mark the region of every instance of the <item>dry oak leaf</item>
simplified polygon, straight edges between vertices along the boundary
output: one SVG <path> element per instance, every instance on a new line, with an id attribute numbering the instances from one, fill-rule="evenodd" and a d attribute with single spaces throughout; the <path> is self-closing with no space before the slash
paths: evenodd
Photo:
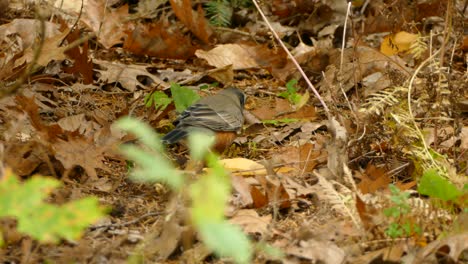
<path id="1" fill-rule="evenodd" d="M 36 38 L 40 33 L 41 21 L 34 19 L 16 19 L 11 22 L 0 26 L 0 40 L 6 40 L 8 36 L 13 35 L 19 35 L 21 40 L 22 46 L 23 48 L 27 48 L 32 46 Z M 50 38 L 60 33 L 58 25 L 50 22 L 44 22 L 44 31 L 45 38 Z"/>
<path id="2" fill-rule="evenodd" d="M 150 24 L 138 24 L 134 27 L 126 31 L 127 36 L 125 39 L 123 47 L 126 50 L 138 55 L 146 55 L 160 58 L 179 59 L 187 59 L 193 56 L 195 52 L 199 47 L 196 43 L 191 40 L 190 36 L 184 35 L 179 29 L 176 24 L 171 24 L 166 21 L 157 21 Z"/>
<path id="3" fill-rule="evenodd" d="M 127 35 L 124 30 L 128 27 L 128 22 L 124 21 L 128 19 L 128 6 L 124 5 L 116 9 L 109 10 L 105 5 L 107 1 L 93 0 L 87 1 L 83 11 L 83 15 L 81 17 L 81 21 L 89 27 L 97 36 L 97 40 L 107 49 L 108 49 L 115 45 L 123 42 L 123 38 Z"/>
<path id="4" fill-rule="evenodd" d="M 100 60 L 94 60 L 94 62 L 107 69 L 105 70 L 97 70 L 101 75 L 99 80 L 106 83 L 119 82 L 122 86 L 122 87 L 131 92 L 135 91 L 137 85 L 145 86 L 139 82 L 137 76 L 144 76 L 149 78 L 153 80 L 154 84 L 162 86 L 164 88 L 168 88 L 170 85 L 162 80 L 156 76 L 150 73 L 145 69 L 151 65 L 129 65 L 115 62 L 111 62 Z"/>
<path id="5" fill-rule="evenodd" d="M 206 44 L 210 43 L 210 39 L 213 34 L 213 31 L 210 26 L 204 14 L 203 8 L 199 4 L 196 12 L 192 9 L 192 5 L 191 0 L 170 0 L 171 5 L 174 12 L 178 19 L 181 20 L 184 25 L 189 28 L 191 32 Z"/>
<path id="6" fill-rule="evenodd" d="M 28 63 L 32 61 L 34 57 L 36 52 L 39 52 L 39 56 L 36 62 L 39 65 L 45 67 L 50 61 L 55 60 L 64 60 L 68 57 L 64 53 L 68 47 L 66 46 L 59 47 L 63 39 L 68 35 L 69 31 L 68 30 L 61 33 L 50 38 L 45 39 L 41 50 L 36 50 L 35 45 L 26 49 L 23 56 L 16 61 L 15 62 L 15 67 Z"/>
<path id="7" fill-rule="evenodd" d="M 195 51 L 195 55 L 199 58 L 205 59 L 209 65 L 219 68 L 224 67 L 228 65 L 232 65 L 234 70 L 239 70 L 244 69 L 255 68 L 259 67 L 255 59 L 255 47 L 249 45 L 237 44 L 226 44 L 222 45 L 217 45 L 215 48 L 208 51 L 200 50 Z"/>
<path id="8" fill-rule="evenodd" d="M 68 141 L 58 140 L 53 146 L 55 153 L 55 157 L 61 162 L 65 169 L 69 170 L 74 168 L 76 166 L 81 166 L 86 172 L 91 179 L 98 180 L 96 169 L 102 169 L 106 171 L 110 170 L 102 163 L 105 159 L 104 155 L 106 151 L 110 149 L 110 145 L 96 146 L 91 139 L 76 138 Z"/>
<path id="9" fill-rule="evenodd" d="M 230 223 L 235 224 L 241 227 L 243 231 L 249 234 L 258 234 L 263 235 L 268 231 L 268 227 L 271 222 L 272 218 L 270 214 L 263 216 L 259 216 L 257 212 L 252 209 L 243 209 L 236 212 L 234 216 L 229 220 Z"/>

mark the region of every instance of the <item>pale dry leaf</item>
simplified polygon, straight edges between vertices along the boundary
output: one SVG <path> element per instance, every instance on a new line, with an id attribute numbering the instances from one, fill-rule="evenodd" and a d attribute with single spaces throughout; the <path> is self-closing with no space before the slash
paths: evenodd
<path id="1" fill-rule="evenodd" d="M 53 148 L 55 152 L 55 158 L 61 162 L 65 169 L 69 170 L 74 168 L 76 166 L 81 166 L 86 172 L 91 179 L 96 180 L 98 179 L 96 169 L 102 169 L 106 171 L 110 171 L 103 162 L 105 160 L 104 155 L 106 150 L 109 150 L 110 146 L 96 146 L 92 141 L 80 138 L 76 138 L 68 141 L 60 140 L 53 144 Z"/>
<path id="2" fill-rule="evenodd" d="M 170 85 L 160 79 L 156 76 L 148 72 L 146 68 L 151 65 L 131 65 L 123 64 L 116 62 L 112 62 L 100 60 L 94 60 L 94 62 L 107 69 L 105 70 L 97 70 L 101 75 L 99 80 L 106 83 L 119 82 L 126 90 L 134 92 L 137 86 L 145 86 L 139 82 L 137 78 L 139 76 L 145 76 L 149 78 L 153 81 L 155 85 L 159 85 L 164 88 L 168 88 Z"/>
<path id="3" fill-rule="evenodd" d="M 128 26 L 127 20 L 129 15 L 128 12 L 128 6 L 124 5 L 116 9 L 109 10 L 105 5 L 107 1 L 92 0 L 88 0 L 84 7 L 82 16 L 80 17 L 81 21 L 91 29 L 96 35 L 99 42 L 107 49 L 108 49 L 115 45 L 123 42 L 123 38 L 127 36 L 125 32 Z"/>
<path id="4" fill-rule="evenodd" d="M 441 249 L 442 247 L 447 246 L 448 248 L 447 257 L 451 258 L 447 260 L 451 263 L 456 263 L 460 258 L 462 253 L 468 249 L 468 243 L 467 245 L 468 237 L 468 232 L 464 231 L 466 232 L 460 233 L 462 234 L 451 235 L 441 240 L 436 240 L 432 242 L 419 252 L 412 263 L 417 264 L 421 263 L 425 263 L 429 260 L 431 255 L 435 255 L 437 251 Z"/>
<path id="5" fill-rule="evenodd" d="M 41 26 L 41 21 L 34 19 L 16 19 L 11 22 L 0 26 L 0 39 L 5 40 L 8 36 L 16 34 L 20 36 L 23 49 L 31 47 L 34 43 L 37 36 L 41 34 L 40 30 Z M 45 39 L 50 38 L 60 33 L 58 25 L 50 22 L 44 22 L 45 31 L 44 33 Z"/>
<path id="6" fill-rule="evenodd" d="M 24 63 L 28 63 L 32 61 L 34 57 L 36 52 L 39 52 L 39 56 L 36 63 L 41 66 L 46 66 L 50 61 L 54 60 L 59 61 L 64 60 L 68 57 L 64 53 L 68 47 L 66 46 L 59 47 L 63 39 L 68 35 L 69 31 L 68 30 L 49 38 L 45 39 L 41 50 L 37 50 L 34 46 L 26 49 L 23 56 L 16 61 L 14 65 L 17 67 L 24 64 Z"/>
<path id="7" fill-rule="evenodd" d="M 235 172 L 235 175 L 246 176 L 261 175 L 259 174 L 265 175 L 266 171 L 265 167 L 261 164 L 256 162 L 255 161 L 244 158 L 234 158 L 230 159 L 226 159 L 220 160 L 221 165 L 226 169 L 230 171 Z"/>
<path id="8" fill-rule="evenodd" d="M 72 132 L 78 130 L 81 126 L 82 128 L 83 124 L 87 122 L 86 118 L 84 113 L 76 115 L 65 117 L 63 118 L 58 121 L 57 122 L 57 123 L 63 130 L 70 131 Z"/>
<path id="9" fill-rule="evenodd" d="M 461 141 L 460 148 L 463 149 L 468 149 L 468 127 L 463 127 L 459 137 L 460 137 Z"/>
<path id="10" fill-rule="evenodd" d="M 257 68 L 258 65 L 254 58 L 255 54 L 253 52 L 252 47 L 248 45 L 236 44 L 225 44 L 223 45 L 218 45 L 213 49 L 209 51 L 199 50 L 195 51 L 195 55 L 199 58 L 205 59 L 209 65 L 219 68 L 224 67 L 228 65 L 232 65 L 233 69 L 237 70 L 253 68 Z"/>
<path id="11" fill-rule="evenodd" d="M 313 263 L 336 264 L 345 263 L 345 252 L 341 249 L 335 244 L 331 242 L 324 242 L 312 240 L 306 241 L 301 241 L 299 246 L 291 246 L 285 249 L 285 253 L 291 255 L 304 259 L 311 261 Z"/>
<path id="12" fill-rule="evenodd" d="M 270 214 L 263 216 L 259 216 L 255 210 L 251 209 L 244 209 L 236 212 L 233 217 L 228 221 L 231 223 L 240 226 L 245 233 L 252 234 L 259 234 L 263 236 L 268 231 L 268 227 L 271 222 L 272 218 Z"/>
<path id="13" fill-rule="evenodd" d="M 239 193 L 240 197 L 240 202 L 242 207 L 246 207 L 252 205 L 253 203 L 253 199 L 250 190 L 250 184 L 246 181 L 244 177 L 236 175 L 231 176 L 231 183 L 233 187 L 233 189 Z"/>

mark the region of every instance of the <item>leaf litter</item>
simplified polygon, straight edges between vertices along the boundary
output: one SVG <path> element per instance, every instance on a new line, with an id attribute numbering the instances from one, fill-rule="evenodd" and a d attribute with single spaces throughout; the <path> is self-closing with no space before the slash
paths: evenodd
<path id="1" fill-rule="evenodd" d="M 318 262 L 329 263 L 374 263 L 381 260 L 423 263 L 444 254 L 453 261 L 466 260 L 466 228 L 463 201 L 452 203 L 455 212 L 436 207 L 424 198 L 410 197 L 407 201 L 413 210 L 401 219 L 424 228 L 424 233 L 409 232 L 403 242 L 389 238 L 386 228 L 397 220 L 384 215 L 384 210 L 395 206 L 388 184 L 393 183 L 403 192 L 414 193 L 419 180 L 414 178 L 427 164 L 426 160 L 411 159 L 409 153 L 423 153 L 413 145 L 427 144 L 441 154 L 434 159 L 450 158 L 444 163 L 452 175 L 460 175 L 456 182 L 466 183 L 467 135 L 466 111 L 463 107 L 466 100 L 466 44 L 457 45 L 449 34 L 434 40 L 436 45 L 445 47 L 452 67 L 450 73 L 434 66 L 419 73 L 415 81 L 412 101 L 418 124 L 424 131 L 422 140 L 416 141 L 399 109 L 404 109 L 408 90 L 391 88 L 405 85 L 422 61 L 411 53 L 427 58 L 429 52 L 419 35 L 428 33 L 416 24 L 432 16 L 431 29 L 442 35 L 447 8 L 453 8 L 453 26 L 459 29 L 460 21 L 466 23 L 459 15 L 463 7 L 450 1 L 431 1 L 411 4 L 401 0 L 392 5 L 385 1 L 353 1 L 352 19 L 362 17 L 348 32 L 344 51 L 340 50 L 347 6 L 335 1 L 273 1 L 262 6 L 282 20 L 272 24 L 331 108 L 331 119 L 300 80 L 297 94 L 304 95 L 304 101 L 296 105 L 278 95 L 287 91 L 286 81 L 299 76 L 292 62 L 270 37 L 264 22 L 258 19 L 255 9 L 235 8 L 232 28 L 216 28 L 210 25 L 201 6 L 188 1 L 161 1 L 153 11 L 153 20 L 128 11 L 136 6 L 124 4 L 107 6 L 105 0 L 86 1 L 81 17 L 77 7 L 53 11 L 63 20 L 47 19 L 42 33 L 40 20 L 20 17 L 29 7 L 18 3 L 10 4 L 5 15 L 0 13 L 0 119 L 2 166 L 8 167 L 25 179 L 36 173 L 60 178 L 66 184 L 49 198 L 58 203 L 90 195 L 98 196 L 101 203 L 113 209 L 98 228 L 91 228 L 80 241 L 51 245 L 40 245 L 14 232 L 14 223 L 2 220 L 0 226 L 9 247 L 0 249 L 0 261 L 20 262 L 28 258 L 30 262 L 54 261 L 58 263 L 124 262 L 136 251 L 147 260 L 169 263 L 175 261 L 221 263 L 224 259 L 216 259 L 184 221 L 186 204 L 176 198 L 161 184 L 145 185 L 128 180 L 127 162 L 116 151 L 117 145 L 134 139 L 112 132 L 111 124 L 120 116 L 131 115 L 150 121 L 159 132 L 165 132 L 174 108 L 159 109 L 147 108 L 143 99 L 150 91 L 168 92 L 170 80 L 194 88 L 236 85 L 247 93 L 246 115 L 251 122 L 237 141 L 224 155 L 222 162 L 231 171 L 233 192 L 225 214 L 255 241 L 266 242 L 282 251 L 284 263 Z M 258 252 L 255 262 L 263 262 L 276 259 L 264 252 Z M 43 50 L 37 55 L 38 36 L 44 36 Z M 68 46 L 81 38 L 79 33 L 89 36 L 76 46 Z M 16 83 L 26 73 L 30 80 Z M 140 0 L 139 11 L 147 7 Z M 449 94 L 451 104 L 442 101 Z M 444 74 L 451 77 L 452 83 L 443 78 Z M 442 46 L 441 39 L 451 40 Z"/>

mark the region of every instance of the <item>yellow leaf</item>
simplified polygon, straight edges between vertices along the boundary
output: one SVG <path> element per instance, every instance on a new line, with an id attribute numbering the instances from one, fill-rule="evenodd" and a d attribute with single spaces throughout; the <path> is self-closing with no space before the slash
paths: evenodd
<path id="1" fill-rule="evenodd" d="M 220 160 L 221 165 L 227 170 L 231 171 L 234 175 L 247 177 L 251 176 L 260 175 L 266 175 L 267 171 L 263 165 L 257 162 L 248 159 L 242 158 L 235 158 L 229 159 Z M 295 169 L 291 167 L 281 167 L 279 168 L 275 168 L 275 172 L 282 173 L 286 173 Z"/>
<path id="2" fill-rule="evenodd" d="M 388 55 L 394 55 L 409 50 L 412 43 L 413 43 L 418 39 L 418 35 L 416 34 L 409 33 L 404 31 L 397 32 L 399 33 L 388 35 L 386 36 L 381 44 L 380 50 L 383 54 Z"/>

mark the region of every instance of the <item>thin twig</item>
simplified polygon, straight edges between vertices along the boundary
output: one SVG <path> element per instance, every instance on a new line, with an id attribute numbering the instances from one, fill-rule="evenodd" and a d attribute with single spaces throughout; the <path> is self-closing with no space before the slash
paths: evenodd
<path id="1" fill-rule="evenodd" d="M 320 95 L 303 70 L 297 61 L 287 48 L 277 33 L 269 22 L 267 18 L 261 9 L 259 5 L 256 0 L 252 0 L 258 11 L 272 33 L 283 49 L 288 55 L 291 60 L 301 74 L 304 79 L 311 90 L 320 102 L 324 109 L 328 117 L 331 118 L 331 114 L 329 109 L 325 102 Z"/>
<path id="2" fill-rule="evenodd" d="M 118 224 L 108 224 L 95 226 L 91 226 L 89 229 L 92 231 L 102 228 L 108 229 L 111 228 L 116 228 L 128 226 L 134 224 L 135 224 L 148 217 L 153 216 L 159 216 L 163 214 L 160 212 L 154 212 L 152 213 L 148 213 L 141 216 L 133 220 Z"/>

